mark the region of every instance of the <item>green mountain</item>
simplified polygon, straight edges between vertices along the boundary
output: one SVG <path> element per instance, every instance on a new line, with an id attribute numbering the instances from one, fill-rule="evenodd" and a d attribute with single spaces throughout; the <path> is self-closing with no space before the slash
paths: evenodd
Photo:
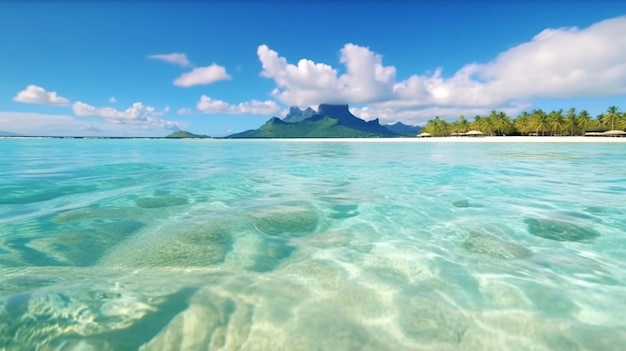
<path id="1" fill-rule="evenodd" d="M 176 131 L 166 136 L 166 138 L 210 138 L 209 136 L 203 135 L 199 135 L 195 134 L 185 131 Z"/>
<path id="2" fill-rule="evenodd" d="M 298 122 L 311 117 L 317 114 L 317 112 L 310 107 L 307 107 L 304 111 L 299 108 L 294 106 L 295 107 L 291 107 L 288 113 L 282 120 L 286 122 L 292 122 L 290 123 Z"/>
<path id="3" fill-rule="evenodd" d="M 421 127 L 417 126 L 409 125 L 404 124 L 400 122 L 396 122 L 395 124 L 388 124 L 384 125 L 386 128 L 396 133 L 409 136 L 414 136 L 420 133 L 421 131 Z"/>
<path id="4" fill-rule="evenodd" d="M 228 136 L 227 138 L 304 138 L 308 137 L 313 138 L 352 138 L 375 137 L 393 137 L 399 135 L 380 125 L 378 119 L 367 122 L 355 116 L 349 112 L 348 105 L 339 105 L 321 104 L 317 113 L 305 118 L 301 118 L 305 114 L 310 114 L 309 109 L 302 111 L 296 108 L 290 108 L 290 115 L 294 117 L 283 120 L 277 117 L 273 117 L 262 126 L 255 130 L 250 130 Z"/>

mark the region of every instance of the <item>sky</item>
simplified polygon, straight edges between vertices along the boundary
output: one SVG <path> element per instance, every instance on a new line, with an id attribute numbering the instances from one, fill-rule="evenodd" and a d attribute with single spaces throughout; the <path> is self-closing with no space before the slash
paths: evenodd
<path id="1" fill-rule="evenodd" d="M 214 0 L 148 1 L 7 0 L 0 3 L 0 131 L 24 135 L 163 136 L 180 129 L 217 137 L 259 127 L 273 116 L 283 117 L 290 106 L 317 108 L 320 103 L 349 104 L 352 112 L 365 120 L 379 119 L 382 124 L 399 122 L 420 126 L 436 116 L 452 121 L 462 114 L 470 119 L 496 109 L 514 116 L 538 108 L 546 110 L 574 107 L 597 116 L 613 104 L 626 111 L 626 1 L 495 1 L 374 0 L 337 2 L 329 0 L 293 1 Z"/>

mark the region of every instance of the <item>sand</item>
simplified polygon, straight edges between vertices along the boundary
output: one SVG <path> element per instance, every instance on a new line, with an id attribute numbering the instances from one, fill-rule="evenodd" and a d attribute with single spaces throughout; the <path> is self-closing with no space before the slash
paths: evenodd
<path id="1" fill-rule="evenodd" d="M 275 141 L 298 142 L 344 142 L 385 143 L 404 143 L 408 142 L 423 143 L 626 143 L 626 137 L 600 137 L 578 136 L 512 136 L 458 137 L 439 137 L 419 138 L 415 137 L 387 138 L 282 138 L 234 139 L 223 139 L 231 141 L 241 141 L 245 140 L 252 141 Z"/>

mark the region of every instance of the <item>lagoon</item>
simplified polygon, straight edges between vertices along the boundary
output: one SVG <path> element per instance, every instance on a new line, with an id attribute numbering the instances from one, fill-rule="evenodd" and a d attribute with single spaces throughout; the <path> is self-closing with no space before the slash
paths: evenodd
<path id="1" fill-rule="evenodd" d="M 0 350 L 524 350 L 620 350 L 626 342 L 626 219 L 626 143 L 610 138 L 585 142 L 492 142 L 477 141 L 449 142 L 454 138 L 400 140 L 168 140 L 0 139 Z"/>

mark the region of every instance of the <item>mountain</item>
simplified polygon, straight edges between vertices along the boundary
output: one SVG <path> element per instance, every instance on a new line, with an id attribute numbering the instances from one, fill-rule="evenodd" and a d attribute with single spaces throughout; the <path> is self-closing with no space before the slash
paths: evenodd
<path id="1" fill-rule="evenodd" d="M 308 109 L 302 111 L 297 108 L 291 108 L 290 113 L 293 117 L 288 120 L 275 117 L 269 120 L 262 126 L 255 130 L 250 130 L 228 136 L 227 138 L 297 138 L 310 137 L 325 138 L 329 137 L 340 138 L 385 137 L 393 137 L 399 135 L 380 125 L 378 119 L 367 122 L 353 115 L 349 110 L 348 105 L 341 105 L 321 104 L 317 113 L 307 118 L 302 118 L 305 114 L 309 114 Z M 294 117 L 296 121 L 291 123 Z"/>
<path id="2" fill-rule="evenodd" d="M 388 124 L 384 125 L 386 128 L 398 134 L 405 135 L 409 135 L 414 136 L 420 133 L 422 128 L 418 126 L 407 125 L 400 122 L 396 122 L 395 124 Z"/>
<path id="3" fill-rule="evenodd" d="M 286 122 L 290 122 L 292 123 L 301 121 L 310 117 L 314 116 L 316 113 L 312 108 L 308 107 L 304 110 L 302 110 L 299 108 L 295 106 L 291 107 L 288 113 L 282 120 Z"/>
<path id="4" fill-rule="evenodd" d="M 209 136 L 203 135 L 199 135 L 195 134 L 185 131 L 178 131 L 170 134 L 165 137 L 166 138 L 179 138 L 177 139 L 184 138 L 210 138 Z"/>

